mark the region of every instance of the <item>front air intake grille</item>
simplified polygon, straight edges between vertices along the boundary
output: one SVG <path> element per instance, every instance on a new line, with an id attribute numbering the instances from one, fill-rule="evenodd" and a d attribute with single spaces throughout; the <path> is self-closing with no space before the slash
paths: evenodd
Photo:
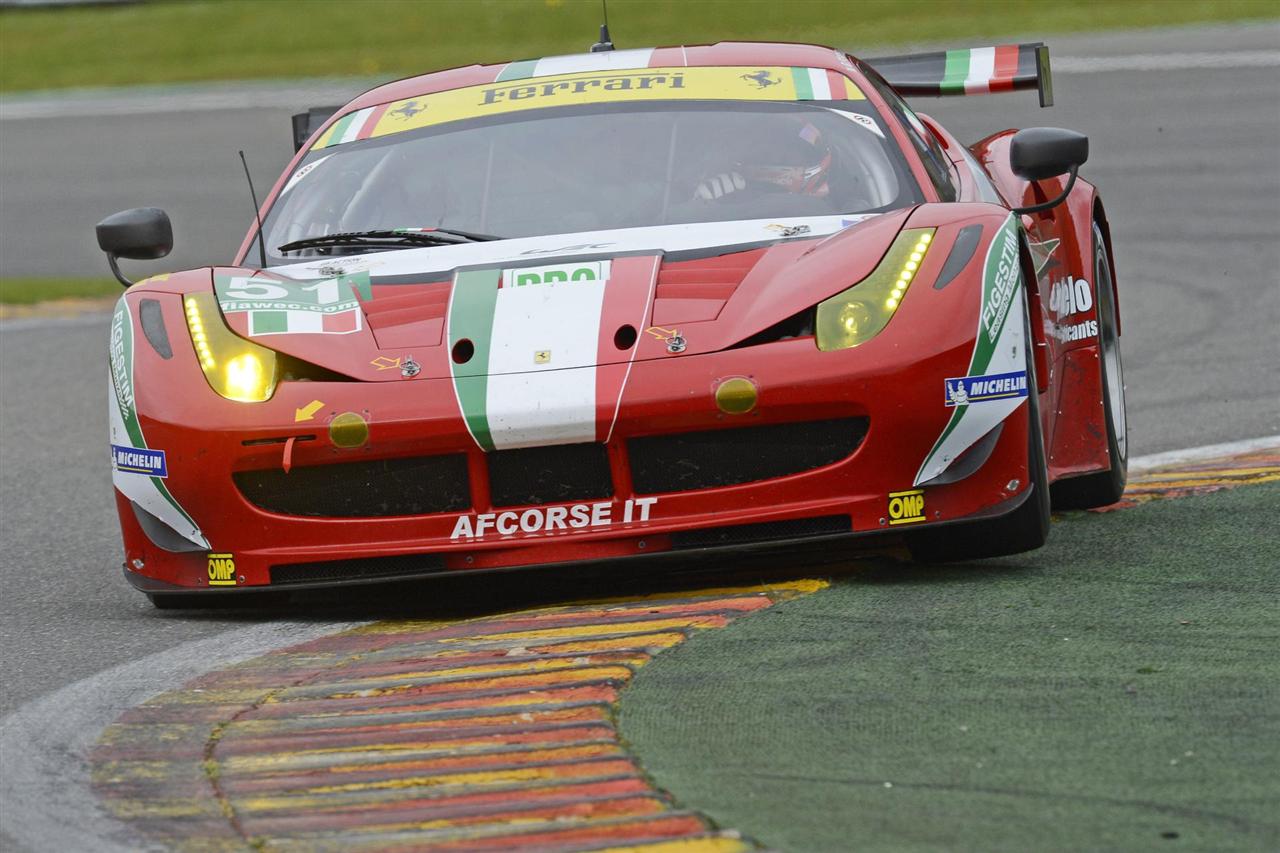
<path id="1" fill-rule="evenodd" d="M 846 514 L 811 518 L 786 520 L 675 532 L 670 535 L 673 550 L 678 550 L 755 543 L 848 533 L 852 531 L 851 520 Z"/>
<path id="2" fill-rule="evenodd" d="M 233 474 L 234 483 L 246 499 L 261 509 L 288 515 L 341 518 L 416 515 L 469 509 L 471 502 L 466 456 L 462 454 L 339 463 L 326 465 L 295 467 L 288 473 L 277 469 L 237 472 Z"/>
<path id="3" fill-rule="evenodd" d="M 610 498 L 614 491 L 605 445 L 596 443 L 586 443 L 505 450 L 488 453 L 486 457 L 493 505 L 497 507 L 532 505 Z"/>
<path id="4" fill-rule="evenodd" d="M 728 486 L 790 475 L 818 468 L 846 458 L 857 449 L 867 432 L 868 418 L 846 418 L 634 438 L 627 442 L 634 488 L 638 494 L 672 492 Z"/>
<path id="5" fill-rule="evenodd" d="M 330 561 L 275 565 L 270 567 L 270 584 L 275 585 L 308 584 L 342 581 L 371 580 L 436 573 L 445 570 L 445 561 L 440 555 L 420 554 L 355 559 L 342 561 Z"/>

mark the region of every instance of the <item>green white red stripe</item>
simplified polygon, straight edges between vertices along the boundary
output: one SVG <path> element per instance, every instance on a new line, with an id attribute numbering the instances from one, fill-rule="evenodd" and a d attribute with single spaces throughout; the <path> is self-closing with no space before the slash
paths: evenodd
<path id="1" fill-rule="evenodd" d="M 627 375 L 631 351 L 617 351 L 613 335 L 623 323 L 642 329 L 657 266 L 654 257 L 635 257 L 608 261 L 571 262 L 552 265 L 460 271 L 456 274 L 446 322 L 450 352 L 472 351 L 466 362 L 451 361 L 455 392 L 464 419 L 476 443 L 486 451 L 532 446 L 590 442 L 607 438 Z"/>

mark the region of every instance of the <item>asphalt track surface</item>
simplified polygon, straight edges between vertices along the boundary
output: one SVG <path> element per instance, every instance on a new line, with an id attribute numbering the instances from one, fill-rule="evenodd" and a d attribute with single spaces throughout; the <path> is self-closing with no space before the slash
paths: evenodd
<path id="1" fill-rule="evenodd" d="M 1276 370 L 1280 321 L 1280 87 L 1276 87 L 1280 25 L 1055 40 L 1058 107 L 1040 112 L 1029 94 L 919 104 L 969 141 L 1002 127 L 1050 124 L 1077 128 L 1091 135 L 1094 154 L 1084 174 L 1102 187 L 1116 236 L 1133 453 L 1138 455 L 1280 432 L 1280 374 Z M 260 644 L 269 645 L 282 613 L 161 614 L 123 583 L 108 469 L 104 461 L 105 317 L 0 325 L 0 575 L 5 593 L 0 598 L 0 715 L 108 669 L 178 646 L 184 651 L 170 672 L 175 680 L 236 653 L 245 638 L 228 639 L 229 629 L 261 626 Z M 104 273 L 91 237 L 92 222 L 118 208 L 148 204 L 166 207 L 174 216 L 180 252 L 151 270 L 229 260 L 251 211 L 233 151 L 244 147 L 262 186 L 288 159 L 288 106 L 16 119 L 8 103 L 0 109 L 0 275 Z M 375 598 L 353 608 L 332 602 L 312 612 L 289 609 L 293 633 L 323 631 L 336 619 L 378 618 L 398 611 L 395 600 Z M 467 608 L 493 588 L 473 582 L 430 592 Z M 529 579 L 508 595 L 554 599 L 556 588 Z M 1177 70 L 1177 56 L 1195 54 L 1197 68 Z"/>

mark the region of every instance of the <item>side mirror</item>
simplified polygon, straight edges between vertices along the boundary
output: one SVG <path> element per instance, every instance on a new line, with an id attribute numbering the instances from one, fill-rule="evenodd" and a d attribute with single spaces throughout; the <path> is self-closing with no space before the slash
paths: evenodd
<path id="1" fill-rule="evenodd" d="M 1021 129 L 1014 135 L 1010 145 L 1010 167 L 1015 174 L 1029 181 L 1038 181 L 1066 174 L 1070 176 L 1066 187 L 1060 196 L 1047 202 L 1022 208 L 1015 208 L 1014 212 L 1020 214 L 1036 212 L 1049 209 L 1061 203 L 1067 196 L 1074 185 L 1079 167 L 1088 160 L 1089 141 L 1086 135 L 1067 129 L 1046 127 Z"/>
<path id="2" fill-rule="evenodd" d="M 112 214 L 97 224 L 95 230 L 99 246 L 107 255 L 109 264 L 115 276 L 126 288 L 133 283 L 122 275 L 116 262 L 117 258 L 146 259 L 158 259 L 168 255 L 173 245 L 172 227 L 166 212 L 157 208 L 136 208 Z"/>

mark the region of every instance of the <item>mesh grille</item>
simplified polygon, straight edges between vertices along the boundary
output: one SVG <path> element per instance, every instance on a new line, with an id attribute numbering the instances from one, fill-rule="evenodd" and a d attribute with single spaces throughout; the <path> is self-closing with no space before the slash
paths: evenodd
<path id="1" fill-rule="evenodd" d="M 633 438 L 627 442 L 634 489 L 639 494 L 682 491 L 727 486 L 795 474 L 837 462 L 853 453 L 866 435 L 869 421 L 865 418 L 849 418 Z"/>
<path id="2" fill-rule="evenodd" d="M 422 514 L 469 509 L 471 500 L 466 458 L 464 453 L 434 456 L 341 463 L 318 466 L 294 467 L 290 473 L 274 469 L 233 473 L 236 485 L 245 498 L 261 509 L 289 515 L 320 517 L 374 517 Z"/>
<path id="3" fill-rule="evenodd" d="M 532 505 L 606 498 L 613 496 L 613 486 L 605 445 L 596 443 L 526 448 L 492 452 L 486 455 L 493 504 L 498 507 Z"/>
<path id="4" fill-rule="evenodd" d="M 673 549 L 684 549 L 761 542 L 846 533 L 853 530 L 849 516 L 839 515 L 802 519 L 797 519 L 677 532 L 670 535 Z"/>
<path id="5" fill-rule="evenodd" d="M 386 578 L 434 573 L 445 570 L 444 558 L 438 555 L 421 554 L 336 561 L 330 561 L 277 565 L 270 567 L 270 582 L 274 585 L 282 585 L 350 580 Z"/>

